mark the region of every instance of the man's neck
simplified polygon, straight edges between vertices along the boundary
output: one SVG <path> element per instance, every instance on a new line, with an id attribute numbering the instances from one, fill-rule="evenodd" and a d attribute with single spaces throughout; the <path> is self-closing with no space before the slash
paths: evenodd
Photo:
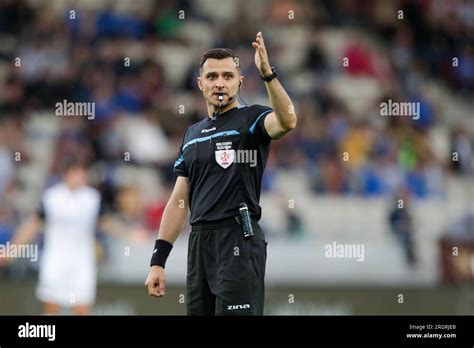
<path id="1" fill-rule="evenodd" d="M 223 114 L 223 113 L 240 105 L 238 101 L 236 100 L 231 103 L 219 109 L 218 106 L 214 106 L 213 104 L 207 104 L 208 113 L 208 117 L 211 118 L 213 117 L 215 112 L 219 110 L 219 114 Z"/>
<path id="2" fill-rule="evenodd" d="M 65 184 L 67 188 L 70 192 L 74 192 L 78 190 L 78 189 L 82 187 L 82 185 L 75 185 L 71 183 L 68 183 L 66 180 Z"/>

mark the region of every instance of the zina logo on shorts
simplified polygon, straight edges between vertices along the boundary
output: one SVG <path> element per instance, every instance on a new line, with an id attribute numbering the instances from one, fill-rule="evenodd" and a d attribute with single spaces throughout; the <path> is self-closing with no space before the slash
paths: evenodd
<path id="1" fill-rule="evenodd" d="M 227 310 L 245 309 L 249 309 L 250 308 L 250 304 L 245 304 L 241 305 L 229 305 L 227 306 Z"/>

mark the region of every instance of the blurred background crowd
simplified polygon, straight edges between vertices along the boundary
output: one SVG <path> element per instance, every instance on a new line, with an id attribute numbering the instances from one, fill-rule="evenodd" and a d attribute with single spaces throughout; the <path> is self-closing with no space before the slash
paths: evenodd
<path id="1" fill-rule="evenodd" d="M 415 200 L 443 200 L 447 199 L 446 183 L 449 178 L 473 178 L 473 142 L 474 136 L 472 99 L 474 88 L 474 2 L 459 0 L 388 0 L 254 1 L 242 6 L 236 1 L 187 0 L 135 1 L 47 1 L 3 0 L 0 4 L 0 232 L 4 243 L 27 213 L 35 210 L 42 190 L 59 180 L 63 160 L 73 155 L 91 163 L 91 181 L 102 193 L 106 209 L 123 231 L 134 239 L 146 241 L 156 234 L 164 207 L 175 179 L 172 169 L 185 128 L 206 116 L 206 106 L 196 86 L 200 54 L 212 47 L 228 47 L 237 51 L 245 79 L 240 98 L 248 104 L 269 104 L 265 88 L 254 65 L 252 42 L 256 32 L 263 31 L 271 63 L 277 67 L 281 81 L 294 101 L 299 120 L 298 127 L 285 139 L 273 142 L 263 184 L 264 195 L 280 194 L 279 172 L 297 173 L 292 180 L 303 181 L 306 195 L 389 199 L 403 195 Z M 64 101 L 95 103 L 95 118 L 55 116 L 55 103 Z M 385 117 L 380 115 L 380 102 L 420 102 L 420 117 Z M 304 228 L 296 212 L 288 211 L 288 231 Z M 398 217 L 387 212 L 387 223 L 396 227 Z"/>

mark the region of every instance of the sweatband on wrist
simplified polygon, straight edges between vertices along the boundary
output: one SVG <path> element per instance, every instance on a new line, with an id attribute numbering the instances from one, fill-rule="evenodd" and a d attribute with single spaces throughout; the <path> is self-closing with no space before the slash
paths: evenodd
<path id="1" fill-rule="evenodd" d="M 150 263 L 150 266 L 158 265 L 164 268 L 165 266 L 166 261 L 174 245 L 167 241 L 162 239 L 155 240 L 155 244 L 152 256 Z"/>

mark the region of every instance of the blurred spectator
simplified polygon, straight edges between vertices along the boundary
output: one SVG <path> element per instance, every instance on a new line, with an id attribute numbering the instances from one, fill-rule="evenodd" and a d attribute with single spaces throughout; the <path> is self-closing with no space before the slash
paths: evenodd
<path id="1" fill-rule="evenodd" d="M 389 222 L 392 232 L 403 249 L 407 265 L 412 268 L 416 266 L 417 262 L 415 239 L 415 233 L 413 221 L 410 211 L 410 197 L 407 189 L 399 190 L 399 194 L 395 198 L 389 216 Z"/>
<path id="2" fill-rule="evenodd" d="M 303 221 L 299 213 L 295 208 L 294 200 L 290 199 L 285 195 L 279 192 L 277 200 L 279 208 L 283 212 L 284 216 L 284 224 L 283 229 L 287 236 L 292 239 L 299 239 L 304 237 L 305 233 L 305 229 Z"/>
<path id="3" fill-rule="evenodd" d="M 466 90 L 472 91 L 474 88 L 474 49 L 471 43 L 471 46 L 466 46 L 463 51 L 461 56 L 459 57 L 458 66 L 455 70 L 457 73 L 457 77 L 460 87 Z"/>
<path id="4" fill-rule="evenodd" d="M 150 234 L 151 234 L 145 225 L 145 210 L 138 188 L 125 186 L 120 188 L 117 197 L 117 202 L 118 206 L 117 212 L 109 214 L 106 218 L 105 216 L 101 225 L 101 230 L 112 236 L 125 240 L 131 240 L 140 242 L 147 241 Z"/>
<path id="5" fill-rule="evenodd" d="M 349 129 L 342 141 L 340 151 L 340 158 L 342 158 L 349 168 L 358 168 L 366 164 L 369 152 L 373 146 L 374 136 L 373 130 L 369 126 L 367 122 L 363 121 L 357 121 L 359 122 L 354 122 L 350 130 Z"/>
<path id="6" fill-rule="evenodd" d="M 468 211 L 459 216 L 452 224 L 449 230 L 449 234 L 453 237 L 456 237 L 470 239 L 474 239 L 474 211 Z"/>
<path id="7" fill-rule="evenodd" d="M 343 54 L 343 58 L 347 58 L 347 70 L 350 74 L 357 75 L 373 75 L 375 71 L 370 53 L 366 44 L 362 41 L 357 41 L 347 47 Z"/>
<path id="8" fill-rule="evenodd" d="M 135 117 L 122 117 L 117 123 L 117 131 L 121 136 L 123 140 L 123 149 L 130 153 L 130 160 L 138 164 L 160 164 L 174 157 L 174 153 L 171 151 L 169 143 L 158 122 L 154 113 L 149 112 L 142 116 L 137 114 Z"/>
<path id="9" fill-rule="evenodd" d="M 0 143 L 0 169 L 1 167 L 0 176 L 0 197 L 3 197 L 8 187 L 12 182 L 14 178 L 15 172 L 14 164 L 13 159 L 14 158 L 13 153 Z"/>
<path id="10" fill-rule="evenodd" d="M 452 137 L 452 165 L 455 171 L 463 175 L 467 176 L 472 174 L 473 167 L 472 163 L 473 155 L 473 151 L 471 139 L 469 137 L 468 131 L 465 125 L 461 125 L 453 130 Z"/>

